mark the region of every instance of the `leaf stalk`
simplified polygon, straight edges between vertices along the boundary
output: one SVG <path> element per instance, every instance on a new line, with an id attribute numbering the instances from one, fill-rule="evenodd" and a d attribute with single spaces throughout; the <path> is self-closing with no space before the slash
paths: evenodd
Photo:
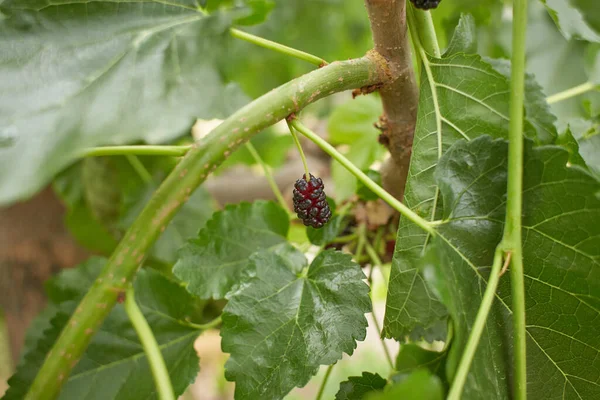
<path id="1" fill-rule="evenodd" d="M 315 400 L 321 400 L 323 395 L 330 376 L 334 367 L 337 364 L 331 364 L 327 369 L 325 375 L 321 384 Z"/>
<path id="2" fill-rule="evenodd" d="M 554 104 L 574 97 L 592 91 L 600 89 L 600 85 L 598 85 L 592 82 L 588 82 L 581 84 L 563 91 L 547 97 L 548 104 Z"/>
<path id="3" fill-rule="evenodd" d="M 135 300 L 133 287 L 129 287 L 126 292 L 124 307 L 141 343 L 147 358 L 155 383 L 157 392 L 160 400 L 175 400 L 174 393 L 169 375 L 163 358 L 160 349 L 149 325 Z"/>
<path id="4" fill-rule="evenodd" d="M 358 168 L 349 160 L 326 141 L 306 127 L 296 119 L 290 123 L 294 128 L 316 144 L 324 151 L 337 161 L 366 186 L 401 214 L 433 236 L 435 236 L 436 232 L 429 222 L 422 218 L 399 201 L 393 196 L 372 180 Z"/>
<path id="5" fill-rule="evenodd" d="M 482 334 L 494 299 L 501 274 L 501 270 L 503 263 L 503 252 L 500 246 L 496 249 L 489 279 L 469 337 L 458 366 L 448 395 L 447 400 L 460 400 L 465 383 Z"/>
<path id="6" fill-rule="evenodd" d="M 111 156 L 120 155 L 135 155 L 158 156 L 172 156 L 177 157 L 184 156 L 192 147 L 191 145 L 187 146 L 154 145 L 130 145 L 128 146 L 106 146 L 90 148 L 85 150 L 81 153 L 81 157 Z"/>
<path id="7" fill-rule="evenodd" d="M 288 212 L 289 215 L 291 212 L 274 178 L 270 168 L 264 161 L 252 143 L 249 140 L 246 144 L 247 149 L 255 160 L 263 169 L 265 176 L 272 191 L 282 208 Z"/>
<path id="8" fill-rule="evenodd" d="M 266 39 L 253 35 L 235 28 L 230 28 L 230 34 L 234 37 L 274 51 L 305 61 L 320 67 L 328 65 L 327 61 L 321 58 L 300 50 L 286 46 L 282 44 Z"/>

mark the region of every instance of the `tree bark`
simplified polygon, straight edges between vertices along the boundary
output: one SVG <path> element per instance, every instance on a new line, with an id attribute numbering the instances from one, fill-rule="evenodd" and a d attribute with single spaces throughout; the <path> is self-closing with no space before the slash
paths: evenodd
<path id="1" fill-rule="evenodd" d="M 382 101 L 384 113 L 381 118 L 380 127 L 382 134 L 380 141 L 386 145 L 392 157 L 382 170 L 382 176 L 384 187 L 398 199 L 402 200 L 409 167 L 415 126 L 418 101 L 418 91 L 415 80 L 412 64 L 406 18 L 406 0 L 365 0 L 371 26 L 375 49 L 388 63 L 392 80 L 384 84 L 379 90 Z"/>

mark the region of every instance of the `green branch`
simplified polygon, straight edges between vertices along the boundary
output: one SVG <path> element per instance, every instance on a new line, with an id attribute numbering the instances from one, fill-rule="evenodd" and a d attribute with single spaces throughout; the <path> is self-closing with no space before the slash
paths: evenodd
<path id="1" fill-rule="evenodd" d="M 580 85 L 570 88 L 566 90 L 547 97 L 548 104 L 552 104 L 557 103 L 588 92 L 600 89 L 600 85 L 596 84 L 592 82 L 587 82 Z"/>
<path id="2" fill-rule="evenodd" d="M 368 188 L 401 214 L 430 234 L 435 236 L 436 230 L 431 226 L 429 222 L 422 218 L 399 201 L 372 180 L 344 156 L 326 141 L 310 130 L 296 119 L 290 123 L 294 128 L 316 144 L 324 151 L 337 161 Z"/>
<path id="3" fill-rule="evenodd" d="M 469 337 L 459 363 L 448 395 L 447 400 L 460 400 L 466 379 L 488 317 L 494 299 L 501 274 L 500 273 L 503 261 L 503 252 L 500 245 L 496 250 L 492 267 L 488 282 Z"/>
<path id="4" fill-rule="evenodd" d="M 379 58 L 368 56 L 358 59 L 333 63 L 291 81 L 257 99 L 235 113 L 193 146 L 164 181 L 128 230 L 103 269 L 95 283 L 82 300 L 78 308 L 79 312 L 71 317 L 42 365 L 26 397 L 30 400 L 42 400 L 55 398 L 66 381 L 74 364 L 72 360 L 81 357 L 91 339 L 115 304 L 119 290 L 125 290 L 144 260 L 144 255 L 157 239 L 177 211 L 199 185 L 234 151 L 255 134 L 292 114 L 296 113 L 309 104 L 333 93 L 380 83 L 385 77 L 385 66 Z M 68 351 L 72 356 L 71 360 L 60 355 Z"/>
<path id="5" fill-rule="evenodd" d="M 526 386 L 526 335 L 524 278 L 522 254 L 522 229 L 521 224 L 522 216 L 523 160 L 523 126 L 524 104 L 525 59 L 527 19 L 527 0 L 513 0 L 513 20 L 511 73 L 510 90 L 510 114 L 508 168 L 507 207 L 503 241 L 503 251 L 511 253 L 510 274 L 513 319 L 514 385 L 514 399 L 519 400 L 525 400 L 527 395 Z"/>
<path id="6" fill-rule="evenodd" d="M 323 59 L 300 50 L 295 49 L 248 33 L 239 30 L 231 27 L 230 32 L 233 37 L 234 37 L 274 51 L 306 61 L 320 67 L 324 66 L 329 64 Z"/>
<path id="7" fill-rule="evenodd" d="M 174 394 L 169 375 L 159 347 L 157 342 L 148 323 L 135 301 L 134 291 L 131 287 L 127 289 L 124 307 L 141 343 L 147 358 L 155 383 L 158 396 L 160 400 L 175 400 Z"/>
<path id="8" fill-rule="evenodd" d="M 187 146 L 152 145 L 131 145 L 129 146 L 107 146 L 91 148 L 85 150 L 81 153 L 81 157 L 107 156 L 124 155 L 135 155 L 158 156 L 176 156 L 174 157 L 184 156 L 192 147 L 191 145 Z"/>

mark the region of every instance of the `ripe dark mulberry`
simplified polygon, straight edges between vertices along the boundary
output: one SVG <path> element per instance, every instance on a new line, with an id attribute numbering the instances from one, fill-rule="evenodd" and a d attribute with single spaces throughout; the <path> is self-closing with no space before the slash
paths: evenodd
<path id="1" fill-rule="evenodd" d="M 311 226 L 314 228 L 321 228 L 324 224 L 328 222 L 332 214 L 329 206 L 326 200 L 326 195 L 324 191 L 324 185 L 321 178 L 315 178 L 311 173 L 309 180 L 306 180 L 306 175 L 301 179 L 297 180 L 294 186 L 293 197 L 294 210 L 306 226 Z"/>
<path id="2" fill-rule="evenodd" d="M 429 9 L 436 8 L 442 0 L 411 0 L 414 6 L 418 9 L 428 10 Z"/>

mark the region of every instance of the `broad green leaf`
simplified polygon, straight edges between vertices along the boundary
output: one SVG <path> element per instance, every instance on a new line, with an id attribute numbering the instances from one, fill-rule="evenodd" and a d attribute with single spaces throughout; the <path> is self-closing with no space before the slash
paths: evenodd
<path id="1" fill-rule="evenodd" d="M 321 252 L 308 267 L 303 254 L 286 244 L 273 250 L 254 253 L 238 287 L 229 294 L 229 302 L 223 312 L 222 350 L 231 354 L 225 366 L 227 379 L 236 382 L 235 399 L 281 399 L 296 386 L 302 387 L 316 374 L 320 365 L 333 364 L 341 358 L 343 353 L 351 355 L 356 347 L 356 340 L 365 340 L 367 321 L 364 314 L 370 311 L 369 289 L 364 281 L 365 277 L 359 266 L 352 261 L 350 255 L 332 251 Z"/>
<path id="2" fill-rule="evenodd" d="M 438 59 L 428 56 L 422 72 L 419 106 L 411 162 L 405 192 L 404 203 L 427 221 L 440 219 L 442 202 L 433 175 L 438 161 L 449 147 L 459 139 L 471 140 L 484 134 L 499 138 L 508 137 L 509 117 L 509 83 L 506 77 L 494 69 L 477 55 L 457 53 Z M 428 289 L 418 269 L 418 263 L 430 238 L 424 231 L 405 218 L 401 217 L 391 271 L 384 324 L 384 336 L 402 340 L 417 329 L 427 332 L 432 329 L 438 334 L 433 339 L 445 339 L 444 332 L 439 331 L 439 321 L 447 315 L 445 308 Z M 555 128 L 546 122 L 553 120 L 545 107 L 539 106 L 537 102 L 543 97 L 537 86 L 529 86 L 533 93 L 528 93 L 524 125 L 524 134 L 538 143 L 546 143 L 554 140 Z M 457 30 L 456 35 L 462 34 Z"/>
<path id="3" fill-rule="evenodd" d="M 226 206 L 223 211 L 215 213 L 213 217 L 199 233 L 198 238 L 189 240 L 179 251 L 179 258 L 173 269 L 175 276 L 187 283 L 187 289 L 193 294 L 205 299 L 209 298 L 222 299 L 239 280 L 240 275 L 248 263 L 248 257 L 257 251 L 270 248 L 285 241 L 289 228 L 289 220 L 287 212 L 273 202 L 259 201 L 252 203 L 244 203 Z"/>
<path id="4" fill-rule="evenodd" d="M 362 376 L 349 377 L 348 380 L 340 383 L 340 388 L 335 398 L 337 400 L 362 400 L 370 392 L 381 392 L 387 384 L 387 381 L 379 375 L 363 371 Z"/>
<path id="5" fill-rule="evenodd" d="M 476 27 L 481 27 L 497 23 L 497 16 L 501 10 L 503 5 L 502 0 L 482 0 L 478 1 L 466 0 L 454 0 L 450 1 L 444 0 L 431 13 L 435 26 L 438 40 L 442 48 L 451 46 L 450 42 L 457 39 L 456 35 L 453 35 L 455 28 L 462 18 L 464 20 L 465 15 L 470 15 L 469 20 L 470 18 Z M 470 53 L 472 51 L 464 51 Z"/>
<path id="6" fill-rule="evenodd" d="M 2 147 L 0 161 L 0 203 L 9 203 L 31 195 L 49 181 L 57 173 L 76 159 L 83 148 L 106 144 L 123 144 L 142 139 L 150 143 L 159 143 L 187 133 L 196 118 L 223 117 L 246 102 L 246 98 L 236 86 L 224 84 L 214 63 L 220 54 L 229 21 L 224 12 L 210 17 L 199 13 L 193 0 L 164 1 L 104 0 L 91 2 L 82 0 L 50 4 L 44 0 L 9 0 L 2 3 L 0 10 L 4 17 L 0 22 L 0 76 L 0 128 L 14 138 L 11 147 Z"/>
<path id="7" fill-rule="evenodd" d="M 438 352 L 424 349 L 416 344 L 410 343 L 402 345 L 396 358 L 394 370 L 401 374 L 407 374 L 418 368 L 426 368 L 433 374 L 439 376 L 443 375 L 447 353 L 445 352 Z"/>
<path id="8" fill-rule="evenodd" d="M 469 14 L 464 14 L 460 19 L 453 35 L 444 54 L 445 57 L 458 53 L 462 53 L 473 54 L 477 52 L 477 41 L 476 24 L 473 16 Z"/>
<path id="9" fill-rule="evenodd" d="M 95 335 L 88 348 L 64 384 L 59 399 L 125 399 L 129 400 L 157 398 L 154 381 L 142 347 L 122 305 L 117 304 Z M 193 344 L 200 331 L 189 324 L 187 320 L 197 315 L 195 299 L 179 284 L 151 270 L 143 270 L 138 273 L 134 286 L 137 302 L 151 327 L 160 348 L 177 395 L 181 394 L 197 375 L 199 363 Z M 56 312 L 45 325 L 49 327 L 30 349 L 19 366 L 16 373 L 9 381 L 10 387 L 4 399 L 22 399 L 45 358 L 48 351 L 77 305 L 77 301 L 84 295 L 106 261 L 106 259 L 94 258 L 75 269 L 65 271 L 48 283 L 48 289 L 52 300 L 58 302 Z"/>
<path id="10" fill-rule="evenodd" d="M 438 377 L 430 374 L 430 372 L 424 369 L 419 369 L 408 375 L 401 381 L 385 389 L 383 393 L 372 393 L 367 396 L 365 400 L 389 400 L 408 399 L 431 400 L 444 400 L 444 389 Z"/>
<path id="11" fill-rule="evenodd" d="M 550 144 L 554 142 L 558 134 L 555 124 L 557 119 L 551 112 L 544 92 L 532 74 L 526 72 L 525 79 L 525 111 L 527 116 L 527 120 L 536 128 L 538 135 L 536 139 L 536 144 Z M 507 60 L 495 59 L 485 59 L 495 70 L 505 76 L 508 81 L 510 81 L 511 75 L 511 68 L 510 64 Z"/>
<path id="12" fill-rule="evenodd" d="M 600 200 L 597 196 L 600 183 L 579 167 L 567 167 L 568 151 L 554 146 L 533 147 L 528 141 L 525 150 L 523 201 L 523 253 L 526 305 L 528 375 L 527 390 L 532 399 L 560 398 L 565 399 L 597 398 L 600 394 L 600 288 Z M 443 223 L 424 261 L 424 275 L 448 308 L 454 324 L 454 335 L 447 363 L 447 371 L 451 380 L 463 350 L 484 292 L 495 248 L 502 238 L 506 193 L 507 161 L 507 145 L 505 141 L 482 137 L 468 143 L 463 141 L 454 145 L 441 160 L 436 175 L 444 200 Z M 512 364 L 511 338 L 512 334 L 510 284 L 508 276 L 501 278 L 498 293 L 489 316 L 466 382 L 464 398 L 509 398 L 511 384 L 508 379 Z"/>
<path id="13" fill-rule="evenodd" d="M 541 0 L 545 5 L 550 15 L 562 33 L 567 39 L 576 38 L 594 42 L 600 42 L 600 11 L 598 4 L 595 0 Z"/>

